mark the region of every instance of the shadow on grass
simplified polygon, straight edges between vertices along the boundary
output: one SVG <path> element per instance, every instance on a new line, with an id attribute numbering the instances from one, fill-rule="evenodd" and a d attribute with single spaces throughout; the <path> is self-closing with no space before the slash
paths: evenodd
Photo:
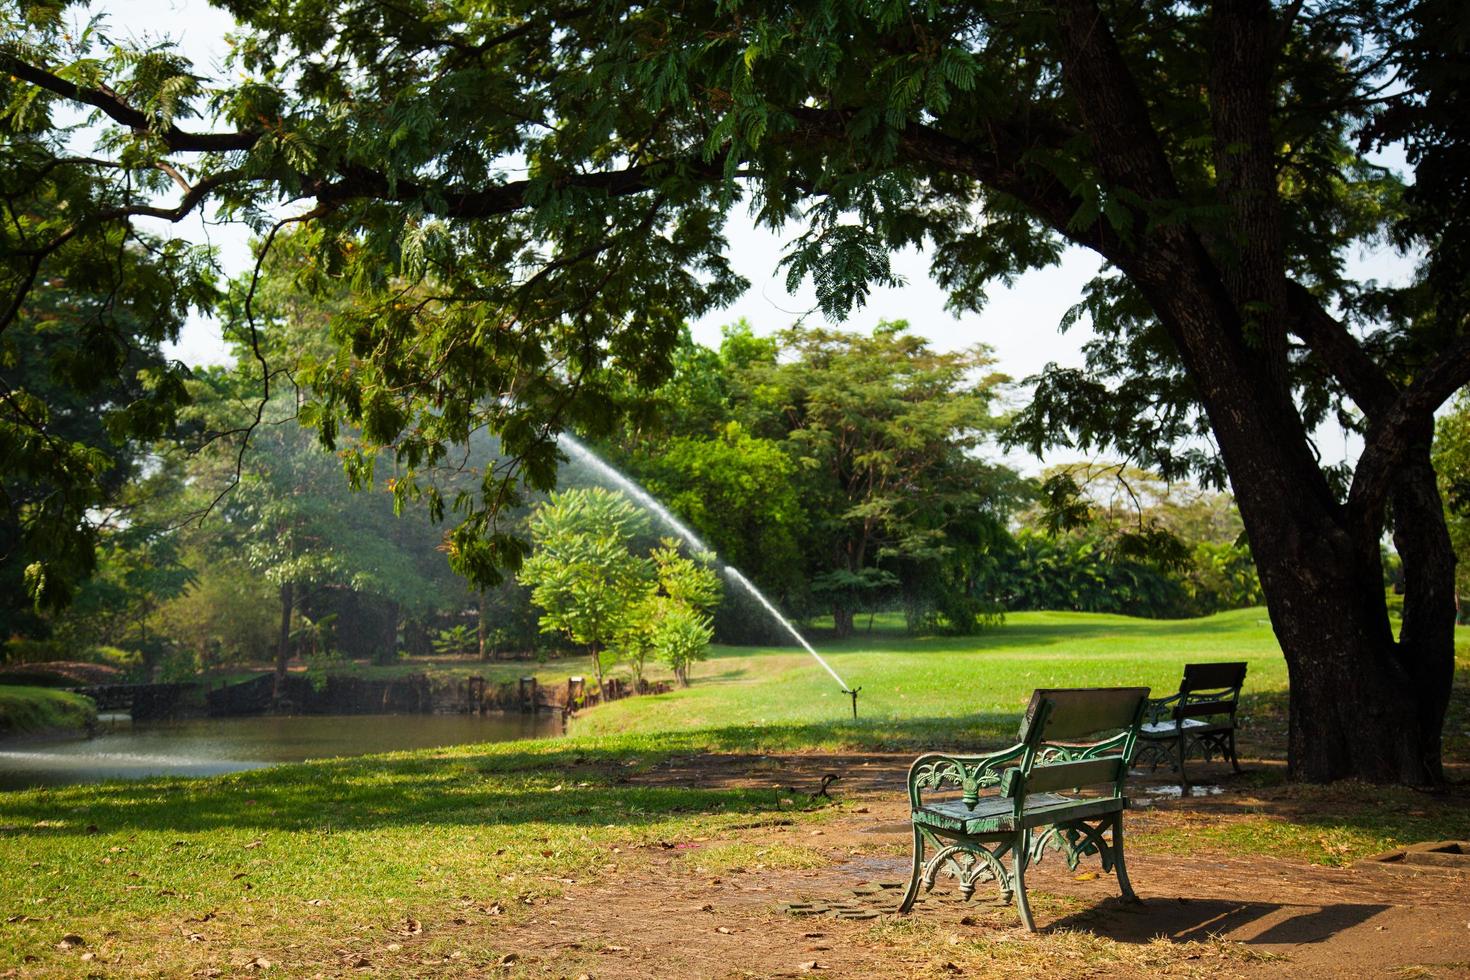
<path id="1" fill-rule="evenodd" d="M 480 825 L 534 823 L 640 826 L 673 815 L 755 812 L 789 807 L 774 789 L 680 787 L 629 781 L 680 753 L 778 751 L 834 741 L 862 741 L 885 747 L 909 745 L 970 751 L 1008 743 L 1015 717 L 983 716 L 972 719 L 918 719 L 903 723 L 882 722 L 742 727 L 656 735 L 502 743 L 292 764 L 213 777 L 167 778 L 14 792 L 0 796 L 0 836 L 16 838 L 155 829 L 195 832 L 215 829 L 298 830 L 326 826 L 341 830 L 416 825 Z"/>
<path id="2" fill-rule="evenodd" d="M 1314 905 L 1224 900 L 1193 895 L 1167 898 L 1151 898 L 1137 904 L 1111 898 L 1095 907 L 1054 921 L 1047 930 L 1081 929 L 1121 942 L 1146 944 L 1162 936 L 1175 943 L 1204 942 L 1218 935 L 1249 944 L 1310 944 L 1326 942 L 1339 933 L 1363 924 L 1392 906 L 1385 904 L 1361 904 L 1345 903 Z"/>

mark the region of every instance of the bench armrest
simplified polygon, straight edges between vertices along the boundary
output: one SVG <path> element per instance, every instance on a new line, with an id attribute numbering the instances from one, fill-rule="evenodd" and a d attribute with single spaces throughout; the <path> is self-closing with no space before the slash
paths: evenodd
<path id="1" fill-rule="evenodd" d="M 919 756 L 911 765 L 908 776 L 908 789 L 911 806 L 917 809 L 922 803 L 922 791 L 952 785 L 961 789 L 964 802 L 971 809 L 977 804 L 980 789 L 1000 784 L 1001 771 L 1020 762 L 1026 752 L 1024 744 L 1017 744 L 998 752 L 985 755 L 955 755 L 932 753 Z"/>
<path id="2" fill-rule="evenodd" d="M 1179 702 L 1182 694 L 1176 693 L 1167 697 L 1147 699 L 1143 721 L 1147 723 L 1156 723 L 1169 720 L 1173 717 L 1173 706 Z"/>

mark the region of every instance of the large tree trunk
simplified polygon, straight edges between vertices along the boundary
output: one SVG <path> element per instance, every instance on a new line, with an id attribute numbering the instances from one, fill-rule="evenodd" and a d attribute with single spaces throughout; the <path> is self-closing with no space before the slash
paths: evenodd
<path id="1" fill-rule="evenodd" d="M 1462 353 L 1431 366 L 1403 390 L 1369 358 L 1357 340 L 1302 287 L 1291 288 L 1278 197 L 1277 146 L 1270 124 L 1276 94 L 1270 71 L 1280 26 L 1268 0 L 1244 0 L 1212 7 L 1208 97 L 1222 222 L 1159 222 L 1141 207 L 1120 235 L 1113 221 L 1076 234 L 1075 203 L 1053 208 L 1048 220 L 1109 259 L 1142 291 L 1172 340 L 1206 413 L 1239 505 L 1290 676 L 1290 764 L 1292 777 L 1317 782 L 1349 777 L 1422 784 L 1440 782 L 1439 737 L 1453 675 L 1453 561 L 1428 458 L 1433 411 L 1463 379 Z M 1185 199 L 1135 76 L 1096 0 L 1061 0 L 1056 5 L 1064 83 L 1090 140 L 1103 183 L 1160 205 Z M 1347 504 L 1340 502 L 1319 466 L 1290 388 L 1289 333 L 1301 337 L 1368 418 L 1367 434 Z M 1390 503 L 1407 579 L 1402 637 L 1393 638 L 1384 592 L 1379 543 Z"/>
<path id="2" fill-rule="evenodd" d="M 1268 545 L 1258 560 L 1275 631 L 1287 659 L 1290 682 L 1289 723 L 1289 776 L 1318 783 L 1355 776 L 1370 781 L 1430 785 L 1442 780 L 1438 746 L 1449 688 L 1449 676 L 1437 680 L 1424 668 L 1437 661 L 1452 661 L 1452 635 L 1447 631 L 1425 630 L 1407 601 L 1402 642 L 1395 643 L 1390 627 L 1375 542 L 1373 556 L 1340 553 L 1329 541 L 1305 542 L 1294 557 Z"/>
<path id="3" fill-rule="evenodd" d="M 1289 395 L 1255 362 L 1259 354 L 1244 342 L 1230 301 L 1186 262 L 1169 270 L 1149 291 L 1199 386 L 1252 546 L 1273 626 L 1287 660 L 1290 683 L 1289 772 L 1294 779 L 1320 783 L 1345 778 L 1424 785 L 1442 782 L 1439 741 L 1453 674 L 1453 557 L 1430 464 L 1428 427 L 1395 474 L 1392 492 L 1395 530 L 1407 576 L 1402 639 L 1396 642 L 1387 610 L 1380 547 L 1385 515 L 1355 513 L 1334 495 L 1314 457 Z"/>
<path id="4" fill-rule="evenodd" d="M 280 588 L 281 613 L 275 662 L 272 699 L 272 704 L 278 704 L 283 696 L 288 662 L 290 654 L 290 626 L 294 603 L 294 592 L 292 582 L 283 582 Z"/>

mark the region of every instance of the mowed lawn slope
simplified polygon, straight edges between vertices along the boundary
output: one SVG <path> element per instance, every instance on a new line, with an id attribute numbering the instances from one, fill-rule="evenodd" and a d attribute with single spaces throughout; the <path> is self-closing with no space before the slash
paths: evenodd
<path id="1" fill-rule="evenodd" d="M 1164 621 L 1079 613 L 1039 612 L 1010 614 L 1003 625 L 969 637 L 912 638 L 896 630 L 861 631 L 847 641 L 818 643 L 818 650 L 847 683 L 860 688 L 858 725 L 851 724 L 851 701 L 812 657 L 796 648 L 765 650 L 717 647 L 711 660 L 696 666 L 693 686 L 664 695 L 624 700 L 587 712 L 572 723 L 572 735 L 701 729 L 713 748 L 905 748 L 923 744 L 994 743 L 1012 732 L 1032 690 L 1038 687 L 1149 686 L 1157 697 L 1176 691 L 1185 661 L 1246 660 L 1250 665 L 1246 692 L 1275 702 L 1287 687 L 1286 665 L 1263 610 L 1257 607 L 1194 620 Z"/>

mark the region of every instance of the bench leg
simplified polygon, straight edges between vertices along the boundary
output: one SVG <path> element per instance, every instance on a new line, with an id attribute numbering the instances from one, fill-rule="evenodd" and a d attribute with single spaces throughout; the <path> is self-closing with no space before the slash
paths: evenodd
<path id="1" fill-rule="evenodd" d="M 1138 897 L 1134 891 L 1127 873 L 1124 848 L 1123 812 L 1114 815 L 1111 831 L 1112 835 L 1112 861 L 1121 892 L 1125 899 L 1138 902 Z"/>
<path id="2" fill-rule="evenodd" d="M 913 856 L 911 877 L 897 910 L 898 914 L 907 914 L 911 909 L 917 897 L 923 867 L 924 843 L 922 832 L 918 826 L 913 825 Z"/>
<path id="3" fill-rule="evenodd" d="M 1190 788 L 1185 769 L 1186 747 L 1187 739 L 1182 730 L 1177 740 L 1177 760 L 1181 789 L 1181 800 L 1188 797 Z"/>
<path id="4" fill-rule="evenodd" d="M 1234 728 L 1232 728 L 1229 734 L 1229 746 L 1230 758 L 1233 768 L 1236 773 L 1242 773 L 1243 771 L 1239 764 L 1236 749 L 1236 737 Z"/>
<path id="5" fill-rule="evenodd" d="M 1012 881 L 1018 912 L 1027 931 L 1036 932 L 1026 893 L 1024 875 L 1028 859 L 1029 845 L 1029 831 L 1021 830 L 1017 835 L 1012 854 L 1012 862 L 1013 866 Z"/>

